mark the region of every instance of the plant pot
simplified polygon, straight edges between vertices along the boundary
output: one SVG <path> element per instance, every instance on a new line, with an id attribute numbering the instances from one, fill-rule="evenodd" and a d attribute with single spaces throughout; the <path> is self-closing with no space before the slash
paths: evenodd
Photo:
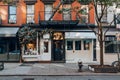
<path id="1" fill-rule="evenodd" d="M 118 72 L 117 68 L 114 67 L 109 65 L 102 65 L 104 66 L 96 65 L 88 65 L 89 70 L 90 70 L 96 73 L 117 73 Z"/>

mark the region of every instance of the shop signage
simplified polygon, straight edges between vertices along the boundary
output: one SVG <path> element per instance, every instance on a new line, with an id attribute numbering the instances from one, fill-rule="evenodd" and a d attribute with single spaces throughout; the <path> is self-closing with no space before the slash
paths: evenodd
<path id="1" fill-rule="evenodd" d="M 44 34 L 43 37 L 43 39 L 49 39 L 50 38 L 50 34 Z"/>
<path id="2" fill-rule="evenodd" d="M 65 34 L 65 38 L 68 39 L 74 39 L 72 38 L 77 39 L 95 39 L 96 37 L 94 33 L 90 32 L 66 32 Z"/>

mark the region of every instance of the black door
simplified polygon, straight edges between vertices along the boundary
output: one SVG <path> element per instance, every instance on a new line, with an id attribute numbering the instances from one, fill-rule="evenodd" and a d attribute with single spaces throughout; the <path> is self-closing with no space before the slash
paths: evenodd
<path id="1" fill-rule="evenodd" d="M 54 40 L 53 43 L 53 55 L 54 61 L 63 61 L 64 54 L 63 51 L 63 40 Z"/>
<path id="2" fill-rule="evenodd" d="M 65 58 L 64 60 L 65 55 L 64 48 L 64 40 L 63 33 L 59 32 L 55 32 L 53 35 L 53 43 L 52 56 L 52 60 L 55 61 L 59 61 L 62 62 L 60 61 L 64 62 Z"/>

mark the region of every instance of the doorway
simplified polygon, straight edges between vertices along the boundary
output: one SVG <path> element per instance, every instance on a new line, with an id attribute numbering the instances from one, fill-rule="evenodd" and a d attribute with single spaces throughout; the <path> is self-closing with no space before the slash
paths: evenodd
<path id="1" fill-rule="evenodd" d="M 64 57 L 65 59 L 65 54 L 64 41 L 64 37 L 62 32 L 55 32 L 53 35 L 53 43 L 52 54 L 53 52 L 52 57 L 52 59 L 55 63 L 55 61 L 60 62 L 64 62 L 65 61 Z"/>

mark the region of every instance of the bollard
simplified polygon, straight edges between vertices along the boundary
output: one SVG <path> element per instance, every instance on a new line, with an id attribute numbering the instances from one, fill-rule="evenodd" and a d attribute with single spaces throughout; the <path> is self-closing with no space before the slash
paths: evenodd
<path id="1" fill-rule="evenodd" d="M 78 68 L 79 66 L 78 72 L 82 72 L 82 66 L 83 66 L 82 62 L 79 62 L 78 60 Z"/>

